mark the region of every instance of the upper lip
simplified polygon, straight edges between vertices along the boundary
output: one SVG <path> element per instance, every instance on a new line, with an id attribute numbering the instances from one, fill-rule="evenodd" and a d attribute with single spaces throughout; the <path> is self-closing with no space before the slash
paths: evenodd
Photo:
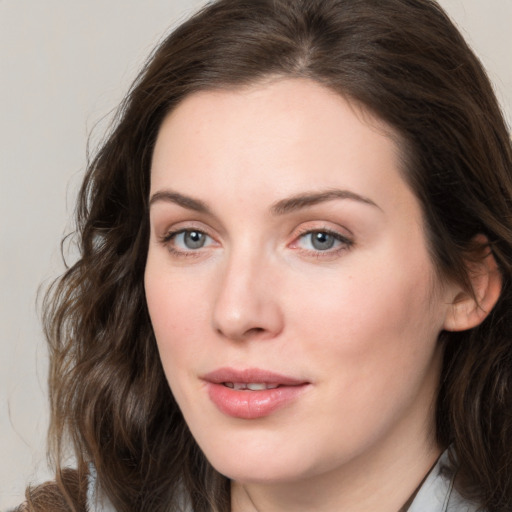
<path id="1" fill-rule="evenodd" d="M 216 384 L 227 383 L 262 383 L 289 386 L 295 386 L 307 384 L 307 381 L 266 370 L 255 368 L 237 369 L 226 367 L 217 369 L 202 376 L 202 379 L 208 382 Z"/>

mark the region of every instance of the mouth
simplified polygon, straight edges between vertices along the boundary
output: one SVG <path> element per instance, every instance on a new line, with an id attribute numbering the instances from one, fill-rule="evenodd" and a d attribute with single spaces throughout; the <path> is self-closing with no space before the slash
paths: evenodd
<path id="1" fill-rule="evenodd" d="M 213 371 L 202 376 L 202 380 L 216 384 L 220 384 L 233 389 L 245 389 L 257 391 L 267 389 L 274 389 L 281 386 L 295 386 L 305 384 L 306 380 L 271 371 L 255 368 L 250 368 L 238 370 L 233 368 L 225 367 Z"/>
<path id="2" fill-rule="evenodd" d="M 225 387 L 239 391 L 261 391 L 269 389 L 275 389 L 279 387 L 279 384 L 257 383 L 242 383 L 224 382 L 222 383 Z"/>
<path id="3" fill-rule="evenodd" d="M 251 420 L 265 417 L 270 415 L 276 411 L 292 404 L 310 387 L 310 382 L 284 375 L 259 369 L 236 370 L 229 368 L 221 368 L 202 377 L 206 384 L 209 398 L 221 413 L 230 417 Z"/>

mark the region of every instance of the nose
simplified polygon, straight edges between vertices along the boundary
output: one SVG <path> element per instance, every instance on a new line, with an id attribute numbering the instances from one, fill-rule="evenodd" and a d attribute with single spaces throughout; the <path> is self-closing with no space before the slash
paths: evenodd
<path id="1" fill-rule="evenodd" d="M 279 280 L 276 271 L 262 255 L 238 255 L 232 255 L 219 279 L 218 291 L 213 310 L 213 328 L 222 336 L 233 341 L 241 341 L 255 338 L 260 339 L 270 339 L 278 335 L 283 330 L 284 318 L 279 299 L 278 284 Z"/>

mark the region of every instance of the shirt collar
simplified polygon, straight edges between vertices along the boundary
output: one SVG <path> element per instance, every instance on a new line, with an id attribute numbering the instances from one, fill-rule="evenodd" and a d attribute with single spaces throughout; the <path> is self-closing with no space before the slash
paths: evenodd
<path id="1" fill-rule="evenodd" d="M 407 512 L 476 512 L 478 508 L 477 505 L 462 498 L 454 486 L 456 471 L 452 469 L 449 460 L 449 448 L 440 457 L 435 465 L 428 475 L 409 508 Z"/>

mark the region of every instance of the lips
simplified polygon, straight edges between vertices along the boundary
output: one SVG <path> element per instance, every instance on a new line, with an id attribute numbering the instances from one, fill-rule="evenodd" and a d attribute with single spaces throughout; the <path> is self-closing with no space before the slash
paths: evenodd
<path id="1" fill-rule="evenodd" d="M 255 419 L 267 416 L 296 400 L 309 386 L 309 382 L 276 373 L 258 369 L 237 370 L 229 368 L 222 368 L 201 377 L 207 384 L 208 395 L 210 399 L 222 413 L 232 417 L 244 419 Z"/>

